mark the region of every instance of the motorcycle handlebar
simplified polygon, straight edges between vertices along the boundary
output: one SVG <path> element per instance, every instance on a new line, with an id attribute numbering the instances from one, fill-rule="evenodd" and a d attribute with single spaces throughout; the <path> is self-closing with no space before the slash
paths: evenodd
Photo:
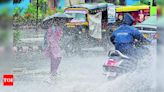
<path id="1" fill-rule="evenodd" d="M 144 45 L 150 45 L 152 42 L 148 40 L 144 41 L 135 41 L 134 44 L 136 47 L 140 47 Z"/>

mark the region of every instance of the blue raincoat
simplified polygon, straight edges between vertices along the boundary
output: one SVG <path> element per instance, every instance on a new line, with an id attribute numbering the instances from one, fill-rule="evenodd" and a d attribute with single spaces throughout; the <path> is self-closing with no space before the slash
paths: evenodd
<path id="1" fill-rule="evenodd" d="M 130 14 L 126 13 L 124 16 L 123 22 L 118 29 L 115 30 L 112 34 L 110 39 L 113 44 L 115 45 L 115 49 L 118 50 L 124 54 L 129 55 L 135 55 L 136 53 L 136 51 L 134 47 L 134 40 L 137 39 L 137 40 L 142 42 L 148 40 L 142 35 L 143 34 L 139 32 L 138 29 L 134 28 L 132 25 L 134 21 L 134 19 Z"/>

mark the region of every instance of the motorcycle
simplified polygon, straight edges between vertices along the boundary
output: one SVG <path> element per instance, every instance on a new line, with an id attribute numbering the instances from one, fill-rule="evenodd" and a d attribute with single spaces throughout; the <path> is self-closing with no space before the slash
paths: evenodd
<path id="1" fill-rule="evenodd" d="M 130 58 L 127 56 L 123 54 L 119 51 L 117 50 L 112 50 L 114 51 L 110 51 L 108 55 L 109 56 L 108 60 L 104 63 L 103 67 L 104 73 L 108 79 L 115 79 L 119 76 L 128 72 L 133 71 L 136 69 L 137 63 L 136 61 L 131 58 Z"/>
<path id="2" fill-rule="evenodd" d="M 136 71 L 137 65 L 139 58 L 142 59 L 142 57 L 148 53 L 149 53 L 148 47 L 147 49 L 145 46 L 140 46 L 140 48 L 138 47 L 137 46 L 139 55 L 134 55 L 139 57 L 130 57 L 121 53 L 120 51 L 116 50 L 109 51 L 108 56 L 109 57 L 105 63 L 104 62 L 103 67 L 104 75 L 106 75 L 106 77 L 110 80 L 116 79 L 119 76 L 129 72 L 133 72 L 135 69 Z"/>

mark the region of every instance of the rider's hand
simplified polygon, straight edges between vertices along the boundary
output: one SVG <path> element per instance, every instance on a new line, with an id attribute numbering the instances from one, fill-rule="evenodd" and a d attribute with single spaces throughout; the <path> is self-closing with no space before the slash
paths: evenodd
<path id="1" fill-rule="evenodd" d="M 143 44 L 146 45 L 156 45 L 156 41 L 154 40 L 148 40 Z"/>

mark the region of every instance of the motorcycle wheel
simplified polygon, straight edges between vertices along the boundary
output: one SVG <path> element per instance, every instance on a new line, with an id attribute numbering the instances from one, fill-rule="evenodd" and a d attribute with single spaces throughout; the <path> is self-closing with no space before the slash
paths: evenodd
<path id="1" fill-rule="evenodd" d="M 105 66 L 103 66 L 103 71 L 106 72 L 110 69 L 109 68 Z"/>
<path id="2" fill-rule="evenodd" d="M 111 80 L 115 80 L 117 77 L 118 76 L 113 77 L 109 76 L 107 76 L 107 79 L 111 81 Z"/>

